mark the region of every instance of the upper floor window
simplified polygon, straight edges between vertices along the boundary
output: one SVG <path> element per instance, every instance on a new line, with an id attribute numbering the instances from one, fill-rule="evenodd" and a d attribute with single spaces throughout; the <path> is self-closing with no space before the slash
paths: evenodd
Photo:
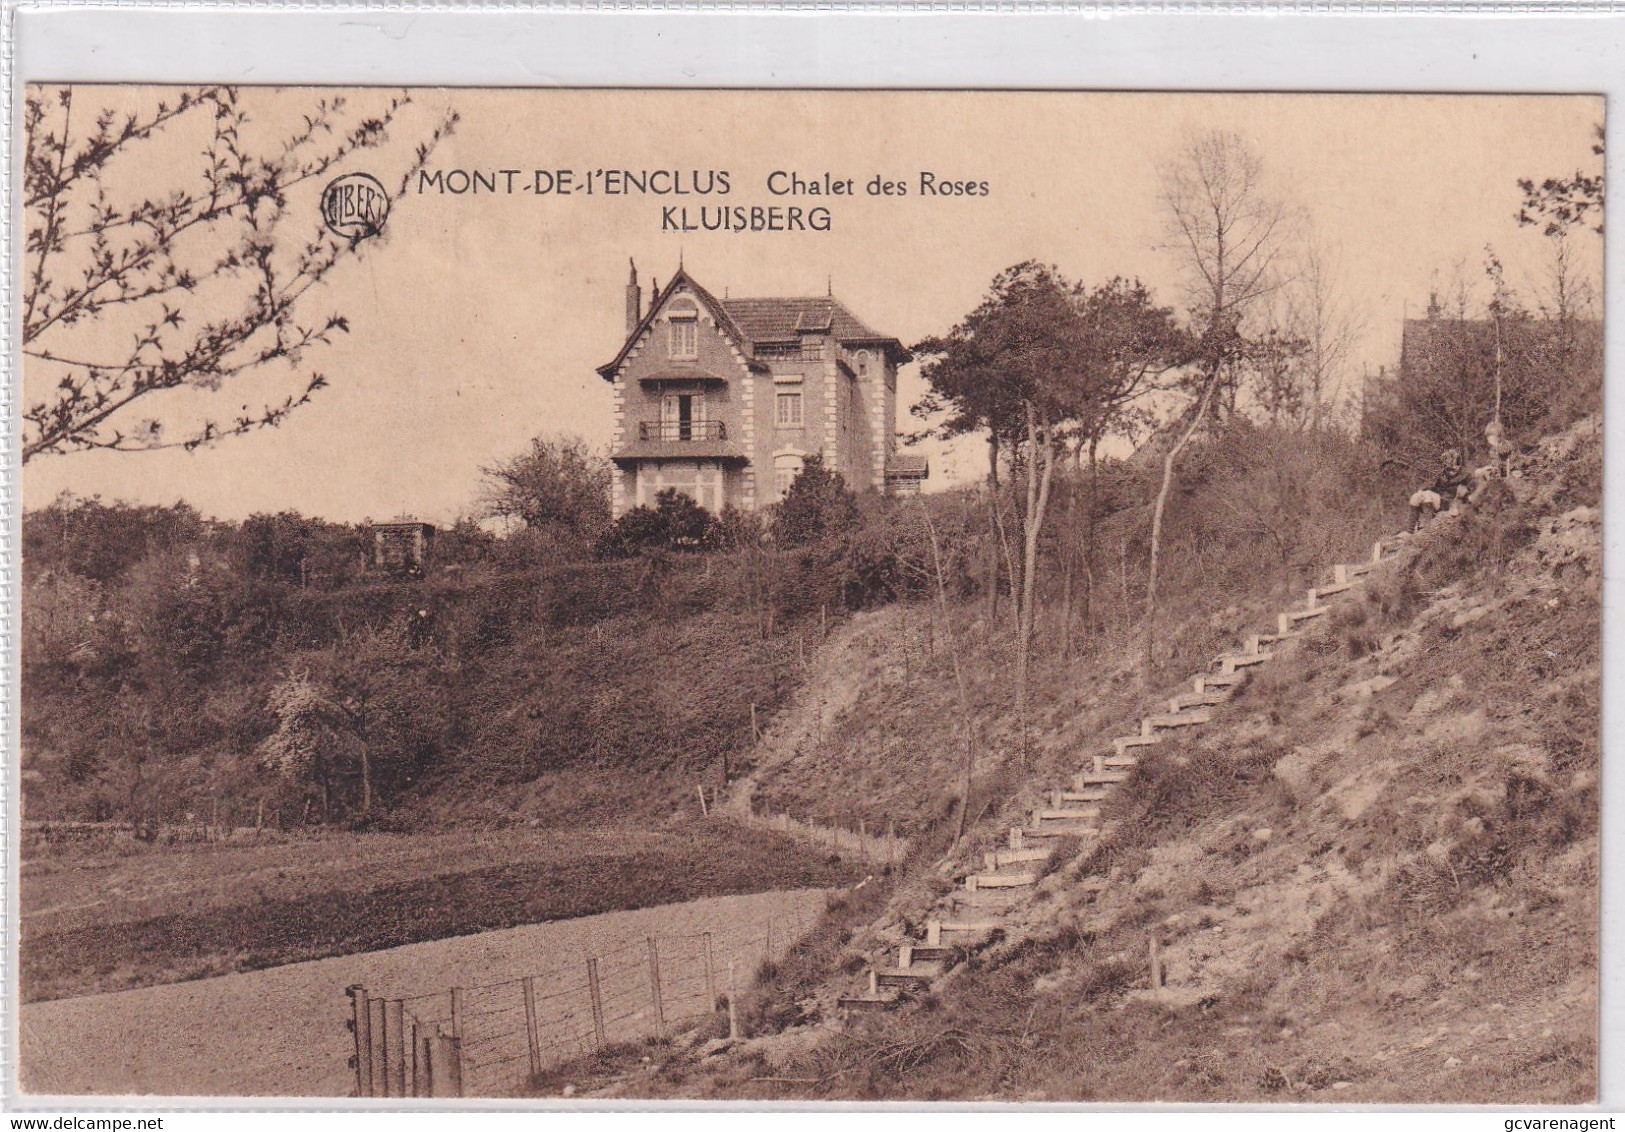
<path id="1" fill-rule="evenodd" d="M 667 316 L 669 329 L 669 354 L 673 360 L 697 360 L 697 342 L 698 308 L 691 302 L 679 299 L 668 308 Z"/>
<path id="2" fill-rule="evenodd" d="M 801 428 L 803 425 L 802 392 L 781 392 L 776 394 L 776 423 L 778 428 Z"/>

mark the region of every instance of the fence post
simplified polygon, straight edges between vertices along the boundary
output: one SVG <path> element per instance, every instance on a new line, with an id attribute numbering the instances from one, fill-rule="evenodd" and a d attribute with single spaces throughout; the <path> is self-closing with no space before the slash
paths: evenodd
<path id="1" fill-rule="evenodd" d="M 716 1003 L 716 991 L 715 987 L 712 936 L 710 932 L 704 932 L 703 936 L 705 967 L 705 983 L 707 998 L 707 1014 L 714 1014 Z"/>
<path id="2" fill-rule="evenodd" d="M 435 1075 L 435 1039 L 431 1034 L 423 1033 L 420 1038 L 421 1050 L 421 1096 L 432 1097 L 436 1096 Z"/>
<path id="3" fill-rule="evenodd" d="M 414 1097 L 421 1097 L 420 1068 L 420 1034 L 418 1021 L 415 1014 L 411 1017 L 410 1028 L 411 1056 L 410 1067 L 410 1086 L 408 1095 Z"/>
<path id="4" fill-rule="evenodd" d="M 702 817 L 708 817 L 708 809 L 703 784 L 697 786 L 697 789 L 702 812 Z"/>
<path id="5" fill-rule="evenodd" d="M 401 1097 L 407 1096 L 405 1089 L 406 1084 L 404 1006 L 403 1001 L 399 999 L 386 1001 L 387 1026 L 390 1040 L 390 1047 L 386 1054 L 386 1065 L 393 1056 L 393 1077 L 391 1084 L 393 1091 L 390 1095 Z"/>
<path id="6" fill-rule="evenodd" d="M 647 937 L 649 966 L 651 982 L 652 1002 L 656 1024 L 656 1037 L 665 1038 L 665 1023 L 657 942 L 655 936 Z"/>
<path id="7" fill-rule="evenodd" d="M 602 1049 L 606 1044 L 605 1022 L 598 971 L 598 961 L 596 957 L 590 957 L 587 961 L 587 969 L 595 1038 L 597 1048 Z"/>
<path id="8" fill-rule="evenodd" d="M 435 1097 L 461 1097 L 463 1092 L 460 1040 L 455 1034 L 448 1034 L 443 1025 L 437 1028 L 436 1041 L 437 1050 L 432 1060 L 433 1081 L 432 1092 Z"/>
<path id="9" fill-rule="evenodd" d="M 770 918 L 767 923 L 766 940 L 766 953 L 763 960 L 771 960 L 773 952 L 773 923 Z"/>
<path id="10" fill-rule="evenodd" d="M 534 977 L 526 977 L 521 980 L 525 1013 L 527 1044 L 531 1076 L 539 1074 L 541 1070 L 538 1025 L 534 984 Z"/>
<path id="11" fill-rule="evenodd" d="M 730 1040 L 739 1040 L 739 1029 L 736 1005 L 737 991 L 736 963 L 730 959 L 729 968 L 728 1014 Z"/>
<path id="12" fill-rule="evenodd" d="M 365 986 L 356 984 L 346 988 L 345 994 L 351 999 L 351 1014 L 350 1027 L 354 1036 L 356 1087 L 356 1095 L 363 1098 L 372 1096 L 372 1077 L 371 1060 L 372 1056 L 370 1002 Z"/>
<path id="13" fill-rule="evenodd" d="M 1150 936 L 1149 946 L 1150 968 L 1150 981 L 1154 999 L 1160 1001 L 1163 996 L 1164 973 L 1161 952 L 1160 938 L 1154 933 Z"/>
<path id="14" fill-rule="evenodd" d="M 462 1028 L 461 1021 L 462 1017 L 463 997 L 460 987 L 452 987 L 449 992 L 452 1029 L 452 1036 L 460 1041 L 462 1034 Z"/>
<path id="15" fill-rule="evenodd" d="M 372 1097 L 388 1097 L 388 1054 L 386 1000 L 374 998 L 368 1002 L 374 1016 L 369 1030 L 374 1049 L 371 1058 L 372 1084 Z"/>

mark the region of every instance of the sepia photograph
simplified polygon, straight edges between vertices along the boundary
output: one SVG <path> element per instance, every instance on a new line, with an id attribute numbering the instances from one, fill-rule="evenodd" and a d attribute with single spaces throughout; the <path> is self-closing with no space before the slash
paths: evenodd
<path id="1" fill-rule="evenodd" d="M 20 86 L 13 190 L 20 534 L 14 829 L 16 1081 L 21 1097 L 493 1099 L 524 1104 L 937 1102 L 1290 1105 L 1592 1105 L 1598 1098 L 1605 99 L 1600 95 L 96 85 Z"/>

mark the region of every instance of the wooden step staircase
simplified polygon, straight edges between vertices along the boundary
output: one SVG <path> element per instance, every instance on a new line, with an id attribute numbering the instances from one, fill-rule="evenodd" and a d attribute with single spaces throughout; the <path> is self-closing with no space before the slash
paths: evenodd
<path id="1" fill-rule="evenodd" d="M 1192 677 L 1192 691 L 1167 700 L 1167 711 L 1144 716 L 1137 734 L 1111 738 L 1112 754 L 1092 754 L 1088 765 L 1070 776 L 1070 788 L 1050 788 L 1043 804 L 1029 811 L 1029 824 L 1009 829 L 1007 847 L 983 853 L 983 871 L 965 874 L 962 887 L 944 899 L 949 908 L 984 908 L 958 918 L 926 920 L 924 941 L 900 945 L 895 967 L 871 966 L 866 991 L 839 999 L 840 1008 L 852 1010 L 889 1009 L 912 992 L 927 988 L 972 948 L 1005 925 L 998 912 L 1024 900 L 1044 875 L 1058 837 L 1098 838 L 1103 805 L 1128 782 L 1139 759 L 1131 752 L 1161 743 L 1161 733 L 1207 726 L 1247 679 L 1250 670 L 1279 656 L 1278 648 L 1302 637 L 1303 625 L 1327 614 L 1330 600 L 1355 593 L 1383 562 L 1401 553 L 1414 537 L 1408 532 L 1375 542 L 1369 561 L 1332 566 L 1330 582 L 1308 589 L 1303 607 L 1279 613 L 1275 632 L 1248 636 L 1241 651 L 1222 654 L 1213 661 L 1213 670 Z M 1077 882 L 1084 891 L 1100 891 L 1107 881 L 1093 876 Z"/>

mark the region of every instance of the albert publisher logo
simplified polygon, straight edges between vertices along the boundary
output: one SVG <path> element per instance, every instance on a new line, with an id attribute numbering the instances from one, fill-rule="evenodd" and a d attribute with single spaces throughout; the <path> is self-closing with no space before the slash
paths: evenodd
<path id="1" fill-rule="evenodd" d="M 321 197 L 321 214 L 326 227 L 337 235 L 354 241 L 381 233 L 391 206 L 389 196 L 379 181 L 366 173 L 351 173 L 337 178 L 326 186 Z"/>

